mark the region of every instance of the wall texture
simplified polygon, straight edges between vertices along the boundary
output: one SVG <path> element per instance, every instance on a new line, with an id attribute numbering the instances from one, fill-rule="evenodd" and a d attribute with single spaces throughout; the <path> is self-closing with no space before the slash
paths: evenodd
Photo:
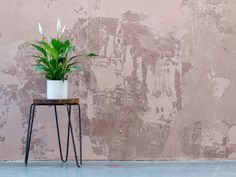
<path id="1" fill-rule="evenodd" d="M 45 94 L 45 81 L 43 77 L 31 69 L 34 61 L 31 57 L 33 50 L 28 43 L 41 38 L 36 27 L 40 21 L 47 36 L 54 36 L 57 17 L 68 26 L 64 37 L 70 38 L 78 48 L 79 52 L 95 51 L 101 56 L 93 60 L 82 58 L 78 61 L 83 67 L 83 72 L 74 73 L 70 78 L 70 96 L 78 96 L 81 100 L 83 121 L 84 159 L 120 159 L 124 160 L 143 159 L 200 159 L 219 158 L 236 159 L 236 63 L 236 1 L 232 0 L 105 0 L 0 0 L 0 51 L 1 55 L 0 76 L 0 86 L 1 90 L 0 101 L 0 160 L 23 159 L 29 107 L 32 97 Z M 31 159 L 59 159 L 53 109 L 47 108 L 42 108 L 37 113 L 32 142 Z M 60 121 L 62 128 L 66 128 L 65 118 L 61 116 Z M 66 110 L 60 109 L 63 116 Z"/>

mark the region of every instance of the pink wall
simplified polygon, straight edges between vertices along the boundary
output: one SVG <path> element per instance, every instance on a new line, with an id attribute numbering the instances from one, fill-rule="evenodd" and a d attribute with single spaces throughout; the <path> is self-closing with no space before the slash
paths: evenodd
<path id="1" fill-rule="evenodd" d="M 80 62 L 84 69 L 84 73 L 74 73 L 70 78 L 70 96 L 75 96 L 81 99 L 83 117 L 84 159 L 120 159 L 124 160 L 143 159 L 197 159 L 220 158 L 235 159 L 236 155 L 236 91 L 236 41 L 235 31 L 236 27 L 236 1 L 218 0 L 142 0 L 88 0 L 46 0 L 42 1 L 22 0 L 0 1 L 0 51 L 1 55 L 0 76 L 0 86 L 2 93 L 0 97 L 0 160 L 22 160 L 26 133 L 29 107 L 32 97 L 45 95 L 45 79 L 34 71 L 31 66 L 34 60 L 31 56 L 33 49 L 28 43 L 41 38 L 36 28 L 39 21 L 48 36 L 54 36 L 57 17 L 68 27 L 65 35 L 77 45 L 80 52 L 93 51 L 99 54 L 99 58 L 87 60 L 81 57 Z M 31 159 L 59 159 L 53 109 L 43 108 L 37 112 L 32 143 Z M 60 117 L 61 125 L 66 128 L 65 117 Z"/>

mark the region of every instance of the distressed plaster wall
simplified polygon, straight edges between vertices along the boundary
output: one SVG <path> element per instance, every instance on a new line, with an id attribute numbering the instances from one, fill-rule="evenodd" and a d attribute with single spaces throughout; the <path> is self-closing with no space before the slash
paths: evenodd
<path id="1" fill-rule="evenodd" d="M 79 52 L 93 51 L 99 54 L 98 58 L 89 60 L 84 58 L 78 60 L 84 69 L 83 73 L 74 73 L 70 78 L 70 96 L 78 96 L 81 100 L 83 121 L 84 159 L 120 159 L 124 160 L 143 159 L 200 159 L 219 158 L 236 159 L 236 93 L 236 34 L 236 1 L 232 0 L 121 0 L 44 0 L 40 1 L 32 0 L 1 0 L 0 5 L 0 51 L 1 55 L 0 76 L 0 86 L 1 90 L 0 101 L 0 160 L 23 159 L 29 106 L 33 96 L 45 95 L 45 82 L 44 78 L 31 69 L 34 59 L 30 58 L 33 50 L 28 43 L 41 38 L 37 31 L 37 23 L 41 22 L 44 30 L 48 36 L 55 35 L 55 23 L 58 17 L 67 27 L 64 37 L 71 39 L 78 48 Z M 37 112 L 32 142 L 31 159 L 59 159 L 53 111 L 49 108 L 43 108 Z M 66 128 L 65 118 L 60 117 L 61 128 Z M 62 114 L 66 111 L 61 109 Z"/>

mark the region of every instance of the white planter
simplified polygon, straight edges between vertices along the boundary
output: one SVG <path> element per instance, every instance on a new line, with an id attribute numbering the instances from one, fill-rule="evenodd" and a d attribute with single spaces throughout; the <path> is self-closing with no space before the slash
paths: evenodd
<path id="1" fill-rule="evenodd" d="M 64 80 L 47 80 L 47 99 L 67 99 L 68 97 L 68 81 L 66 80 L 62 81 Z"/>

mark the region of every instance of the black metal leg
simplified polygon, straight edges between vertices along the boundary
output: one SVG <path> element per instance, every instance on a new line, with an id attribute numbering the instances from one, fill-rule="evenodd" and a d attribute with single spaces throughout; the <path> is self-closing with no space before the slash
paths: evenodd
<path id="1" fill-rule="evenodd" d="M 81 114 L 80 105 L 78 105 L 78 109 L 79 123 L 79 134 L 80 148 L 80 165 L 82 165 L 82 129 L 81 118 Z"/>
<path id="2" fill-rule="evenodd" d="M 63 158 L 61 145 L 60 134 L 58 120 L 57 109 L 55 104 L 54 107 L 56 122 L 57 132 L 58 140 L 59 148 L 61 161 L 64 162 L 66 162 L 68 159 L 69 143 L 70 127 L 69 122 L 68 125 L 67 140 L 66 155 L 65 159 Z"/>
<path id="3" fill-rule="evenodd" d="M 25 165 L 27 165 L 27 158 L 26 160 L 28 148 L 29 142 L 28 144 L 29 138 L 29 133 L 31 124 L 31 120 L 32 110 L 33 104 L 31 104 L 30 109 L 29 117 L 28 121 L 27 136 L 26 142 L 25 153 Z"/>
<path id="4" fill-rule="evenodd" d="M 26 166 L 28 162 L 29 150 L 30 152 L 30 147 L 32 132 L 34 117 L 35 113 L 35 109 L 36 105 L 34 104 L 32 104 L 30 108 L 30 112 L 28 125 L 27 136 L 26 146 L 25 153 L 25 164 Z"/>
<path id="5" fill-rule="evenodd" d="M 81 167 L 81 165 L 78 161 L 78 159 L 76 149 L 75 142 L 74 138 L 72 125 L 71 122 L 71 105 L 69 105 L 68 107 L 67 105 L 68 119 L 68 120 L 70 128 L 72 141 L 74 151 L 76 163 L 78 167 Z"/>

